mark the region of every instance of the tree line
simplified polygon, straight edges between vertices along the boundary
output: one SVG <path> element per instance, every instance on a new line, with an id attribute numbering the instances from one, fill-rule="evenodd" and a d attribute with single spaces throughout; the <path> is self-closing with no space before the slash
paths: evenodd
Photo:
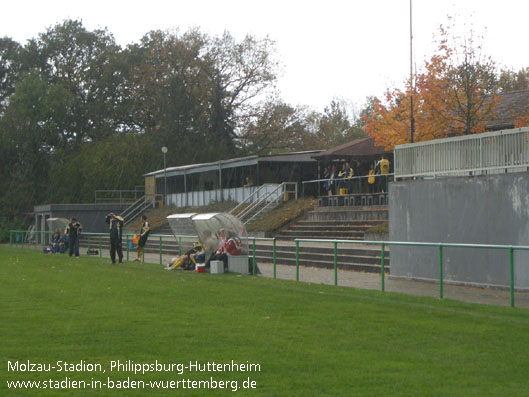
<path id="1" fill-rule="evenodd" d="M 373 98 L 373 111 L 364 116 L 367 133 L 375 138 L 377 144 L 391 151 L 395 145 L 412 142 L 412 125 L 414 130 L 413 142 L 484 132 L 488 122 L 494 119 L 501 94 L 518 90 L 527 90 L 529 86 L 529 67 L 516 71 L 505 69 L 499 71 L 496 62 L 489 56 L 483 55 L 481 45 L 473 31 L 467 32 L 464 37 L 458 37 L 453 34 L 453 26 L 441 26 L 437 39 L 437 50 L 418 72 L 405 82 L 405 89 L 396 88 L 388 89 L 383 99 Z M 516 117 L 515 127 L 529 126 L 529 101 L 526 105 L 527 112 Z"/>
<path id="2" fill-rule="evenodd" d="M 78 20 L 65 20 L 22 45 L 7 37 L 0 39 L 0 221 L 4 228 L 18 224 L 17 216 L 32 211 L 34 205 L 50 203 L 92 203 L 96 189 L 130 189 L 143 183 L 143 174 L 163 168 L 162 146 L 168 147 L 167 167 L 214 161 L 253 154 L 264 155 L 332 147 L 368 134 L 390 151 L 395 144 L 410 142 L 411 100 L 415 122 L 415 141 L 480 132 L 493 116 L 499 93 L 529 88 L 529 69 L 499 71 L 493 59 L 482 55 L 480 45 L 471 32 L 462 42 L 455 39 L 448 28 L 440 28 L 436 52 L 403 88 L 390 88 L 383 99 L 371 97 L 359 113 L 353 113 L 345 102 L 335 99 L 321 113 L 304 106 L 293 106 L 283 101 L 275 86 L 279 70 L 273 40 L 250 36 L 238 41 L 227 32 L 214 38 L 196 29 L 181 33 L 177 31 L 150 31 L 139 42 L 120 47 L 107 29 L 88 30 Z M 529 113 L 517 120 L 519 126 L 529 124 Z"/>
<path id="3" fill-rule="evenodd" d="M 183 33 L 176 31 L 150 31 L 138 42 L 122 47 L 116 44 L 112 34 L 106 29 L 88 31 L 79 20 L 65 20 L 40 34 L 23 45 L 7 37 L 0 39 L 0 157 L 0 214 L 3 224 L 12 223 L 17 215 L 32 211 L 33 205 L 49 203 L 92 203 L 96 189 L 129 189 L 142 184 L 144 174 L 163 167 L 162 146 L 168 147 L 167 167 L 207 162 L 251 154 L 264 154 L 325 148 L 348 141 L 364 134 L 360 117 L 353 116 L 345 103 L 334 99 L 322 114 L 302 106 L 292 106 L 282 101 L 275 87 L 278 73 L 274 44 L 270 39 L 250 36 L 238 41 L 228 33 L 213 38 L 196 28 Z"/>

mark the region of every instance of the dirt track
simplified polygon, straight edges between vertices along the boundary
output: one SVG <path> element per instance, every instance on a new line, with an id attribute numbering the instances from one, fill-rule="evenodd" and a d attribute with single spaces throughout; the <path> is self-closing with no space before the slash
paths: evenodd
<path id="1" fill-rule="evenodd" d="M 450 285 L 445 282 L 443 286 L 443 298 L 475 303 L 503 306 L 510 306 L 510 291 L 506 289 L 483 288 L 471 286 Z M 435 297 L 439 298 L 440 290 L 438 283 L 396 279 L 386 275 L 384 284 L 386 292 L 394 292 Z M 363 289 L 381 290 L 381 274 L 338 270 L 338 286 L 344 286 Z M 300 282 L 309 282 L 319 284 L 327 284 L 334 285 L 334 273 L 333 269 L 310 268 L 300 267 L 299 278 Z M 282 266 L 278 265 L 276 271 L 278 279 L 296 280 L 296 269 L 292 266 Z M 529 308 L 529 291 L 515 291 L 515 307 Z M 263 277 L 273 277 L 273 264 L 258 264 Z"/>

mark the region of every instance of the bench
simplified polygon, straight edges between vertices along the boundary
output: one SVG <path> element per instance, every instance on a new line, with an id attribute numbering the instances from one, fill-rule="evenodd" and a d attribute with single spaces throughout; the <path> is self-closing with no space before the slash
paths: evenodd
<path id="1" fill-rule="evenodd" d="M 249 274 L 248 269 L 249 265 L 248 264 L 248 255 L 228 255 L 228 272 L 244 274 Z"/>

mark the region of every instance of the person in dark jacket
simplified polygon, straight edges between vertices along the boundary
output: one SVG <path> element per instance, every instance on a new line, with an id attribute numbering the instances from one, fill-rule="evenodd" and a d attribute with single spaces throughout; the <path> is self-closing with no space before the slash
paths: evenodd
<path id="1" fill-rule="evenodd" d="M 76 217 L 72 217 L 70 221 L 65 230 L 65 234 L 68 236 L 69 242 L 69 256 L 72 256 L 75 251 L 75 257 L 79 257 L 79 238 L 82 231 L 82 225 L 77 221 Z"/>
<path id="2" fill-rule="evenodd" d="M 121 266 L 123 263 L 122 236 L 122 232 L 124 223 L 124 219 L 121 217 L 112 213 L 111 213 L 106 216 L 105 222 L 109 223 L 110 247 L 110 256 L 112 264 L 115 264 L 116 257 L 116 250 L 118 255 L 119 263 Z"/>

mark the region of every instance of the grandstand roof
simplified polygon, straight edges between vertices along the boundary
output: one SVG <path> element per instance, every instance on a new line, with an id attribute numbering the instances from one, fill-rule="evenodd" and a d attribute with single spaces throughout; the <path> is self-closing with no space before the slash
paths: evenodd
<path id="1" fill-rule="evenodd" d="M 163 175 L 165 171 L 172 176 L 211 171 L 222 169 L 233 168 L 245 166 L 250 166 L 265 162 L 286 162 L 290 163 L 305 162 L 311 162 L 316 161 L 311 157 L 316 153 L 322 152 L 320 150 L 314 150 L 310 151 L 297 152 L 273 155 L 261 156 L 256 155 L 238 158 L 217 161 L 209 163 L 202 163 L 173 167 L 168 167 L 166 170 L 162 169 L 145 174 L 144 176 L 153 176 L 158 177 Z"/>
<path id="2" fill-rule="evenodd" d="M 375 140 L 371 137 L 363 137 L 329 149 L 313 155 L 311 156 L 316 159 L 331 158 L 359 157 L 378 156 L 385 153 L 384 147 L 375 146 Z"/>
<path id="3" fill-rule="evenodd" d="M 496 108 L 496 112 L 494 118 L 487 123 L 486 129 L 492 131 L 504 129 L 510 129 L 515 127 L 515 120 L 521 116 L 529 112 L 529 89 L 509 92 L 500 95 L 501 99 Z"/>

